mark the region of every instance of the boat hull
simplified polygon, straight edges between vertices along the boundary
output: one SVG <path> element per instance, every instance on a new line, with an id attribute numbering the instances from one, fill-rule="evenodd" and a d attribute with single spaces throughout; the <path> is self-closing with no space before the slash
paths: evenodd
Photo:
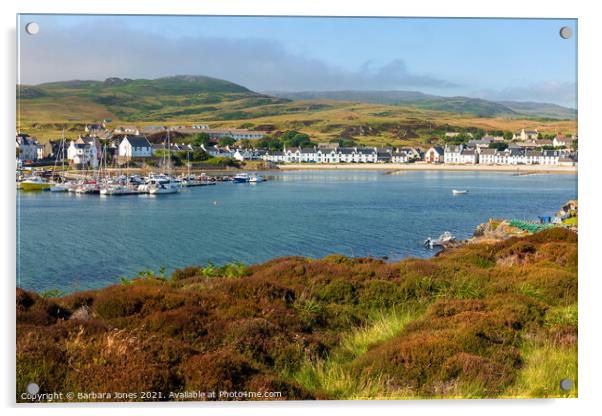
<path id="1" fill-rule="evenodd" d="M 21 185 L 20 189 L 24 191 L 42 191 L 50 189 L 51 185 L 52 184 L 44 183 L 32 183 L 22 182 Z"/>

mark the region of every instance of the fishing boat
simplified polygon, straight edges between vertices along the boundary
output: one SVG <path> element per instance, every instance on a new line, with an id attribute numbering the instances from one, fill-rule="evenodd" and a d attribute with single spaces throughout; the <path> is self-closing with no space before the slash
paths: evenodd
<path id="1" fill-rule="evenodd" d="M 246 183 L 250 181 L 250 177 L 248 173 L 239 173 L 234 176 L 232 180 L 233 180 L 234 183 Z"/>
<path id="2" fill-rule="evenodd" d="M 468 192 L 468 190 L 458 190 L 454 189 L 453 191 L 452 189 L 452 194 L 455 195 L 460 195 L 467 194 Z"/>
<path id="3" fill-rule="evenodd" d="M 249 182 L 252 183 L 257 183 L 265 181 L 265 180 L 262 176 L 256 175 L 249 177 Z"/>
<path id="4" fill-rule="evenodd" d="M 26 191 L 39 191 L 48 190 L 52 185 L 48 181 L 41 177 L 37 176 L 32 176 L 24 179 L 21 183 L 21 190 Z"/>
<path id="5" fill-rule="evenodd" d="M 455 241 L 455 237 L 449 231 L 445 231 L 444 233 L 440 235 L 438 239 L 433 239 L 429 236 L 424 242 L 424 246 L 427 248 L 433 249 L 436 247 L 443 247 L 447 244 L 451 242 Z"/>

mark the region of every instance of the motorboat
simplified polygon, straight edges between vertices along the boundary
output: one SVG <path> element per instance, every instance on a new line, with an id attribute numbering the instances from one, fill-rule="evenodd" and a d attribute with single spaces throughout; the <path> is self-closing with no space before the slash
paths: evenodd
<path id="1" fill-rule="evenodd" d="M 33 176 L 26 178 L 21 182 L 20 187 L 23 191 L 41 191 L 45 190 L 50 189 L 52 185 L 48 181 L 41 177 L 37 176 Z"/>
<path id="2" fill-rule="evenodd" d="M 262 176 L 256 175 L 249 177 L 249 182 L 252 183 L 257 183 L 265 181 L 265 180 Z"/>
<path id="3" fill-rule="evenodd" d="M 48 189 L 52 192 L 67 192 L 70 190 L 71 186 L 71 184 L 69 183 L 57 183 L 52 186 Z"/>
<path id="4" fill-rule="evenodd" d="M 246 183 L 250 181 L 250 177 L 248 173 L 239 173 L 234 176 L 232 180 L 233 180 L 234 183 Z"/>
<path id="5" fill-rule="evenodd" d="M 459 190 L 453 189 L 455 190 L 452 190 L 453 195 L 460 195 L 467 194 L 468 192 L 468 190 Z"/>
<path id="6" fill-rule="evenodd" d="M 158 178 L 154 179 L 151 179 L 149 183 L 147 188 L 149 194 L 171 194 L 176 193 L 180 191 L 180 185 L 174 181 L 170 179 L 164 178 Z"/>
<path id="7" fill-rule="evenodd" d="M 424 242 L 424 247 L 432 249 L 436 247 L 443 247 L 451 242 L 455 241 L 455 236 L 451 233 L 449 231 L 445 231 L 444 233 L 440 235 L 438 239 L 433 239 L 429 236 Z"/>

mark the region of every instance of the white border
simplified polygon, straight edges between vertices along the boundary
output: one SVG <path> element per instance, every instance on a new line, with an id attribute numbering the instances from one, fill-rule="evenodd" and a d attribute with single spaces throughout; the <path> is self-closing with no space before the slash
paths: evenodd
<path id="1" fill-rule="evenodd" d="M 2 345 L 2 374 L 0 385 L 3 405 L 9 408 L 9 413 L 33 413 L 34 407 L 14 407 L 14 361 L 15 205 L 13 144 L 12 139 L 15 121 L 16 42 L 15 29 L 16 13 L 212 14 L 276 15 L 419 16 L 463 17 L 550 17 L 579 19 L 579 134 L 581 138 L 579 171 L 580 235 L 579 308 L 580 312 L 579 363 L 580 398 L 571 400 L 512 400 L 387 402 L 383 403 L 351 402 L 224 403 L 194 404 L 133 405 L 122 411 L 119 405 L 91 406 L 80 405 L 67 407 L 46 406 L 37 410 L 48 415 L 80 414 L 105 415 L 108 409 L 111 413 L 161 415 L 168 411 L 189 414 L 197 413 L 228 414 L 244 411 L 253 414 L 269 415 L 343 412 L 350 415 L 364 415 L 371 410 L 391 414 L 438 414 L 467 416 L 472 414 L 505 415 L 509 413 L 590 414 L 601 408 L 598 389 L 602 375 L 599 354 L 601 340 L 599 319 L 602 315 L 598 298 L 602 294 L 597 247 L 600 243 L 602 212 L 600 189 L 602 153 L 595 145 L 602 146 L 602 122 L 599 115 L 601 106 L 600 75 L 602 71 L 598 42 L 602 38 L 600 16 L 595 7 L 596 2 L 507 0 L 492 2 L 464 0 L 444 1 L 426 0 L 398 3 L 375 0 L 360 2 L 340 0 L 305 1 L 297 0 L 280 1 L 266 0 L 207 0 L 203 1 L 177 0 L 154 2 L 139 0 L 89 0 L 76 2 L 67 0 L 12 0 L 0 3 L 3 34 L 3 74 L 0 85 L 2 128 L 4 135 L 0 152 L 2 159 L 3 196 L 1 229 L 5 230 L 1 253 L 3 266 L 5 335 Z"/>

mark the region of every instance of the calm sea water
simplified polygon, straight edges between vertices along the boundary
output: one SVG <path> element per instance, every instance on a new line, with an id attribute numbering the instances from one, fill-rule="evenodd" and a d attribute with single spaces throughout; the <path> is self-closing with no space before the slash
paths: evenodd
<path id="1" fill-rule="evenodd" d="M 510 173 L 468 172 L 409 172 L 391 175 L 375 171 L 308 171 L 273 174 L 270 181 L 258 184 L 241 184 L 225 183 L 209 187 L 190 188 L 177 195 L 104 197 L 63 193 L 18 193 L 18 219 L 17 284 L 22 287 L 40 291 L 52 289 L 71 291 L 100 287 L 117 282 L 120 276 L 132 276 L 142 269 L 158 270 L 164 266 L 168 272 L 179 267 L 210 262 L 218 264 L 233 261 L 252 263 L 287 255 L 321 257 L 331 253 L 339 253 L 351 256 L 387 256 L 393 260 L 410 256 L 427 257 L 434 253 L 421 247 L 427 236 L 435 237 L 448 229 L 460 239 L 470 236 L 477 225 L 491 217 L 534 219 L 539 215 L 552 215 L 566 200 L 577 197 L 577 177 L 573 175 L 541 175 L 515 176 Z M 471 193 L 461 196 L 452 196 L 452 189 L 468 189 Z"/>

